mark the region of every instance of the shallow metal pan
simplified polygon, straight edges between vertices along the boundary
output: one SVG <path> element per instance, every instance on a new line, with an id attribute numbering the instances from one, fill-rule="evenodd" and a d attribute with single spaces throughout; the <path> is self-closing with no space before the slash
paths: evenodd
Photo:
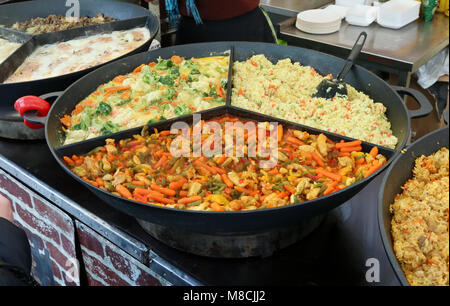
<path id="1" fill-rule="evenodd" d="M 110 62 L 118 60 L 127 56 L 145 51 L 147 51 L 158 30 L 159 26 L 157 19 L 153 16 L 147 16 L 87 27 L 39 35 L 31 38 L 0 65 L 0 82 L 4 80 L 17 69 L 30 54 L 38 47 L 47 44 L 70 40 L 79 37 L 101 33 L 106 33 L 118 30 L 123 30 L 146 26 L 150 31 L 151 36 L 149 40 L 139 47 L 116 59 L 90 68 L 59 76 L 49 78 L 30 81 L 5 84 L 0 84 L 0 94 L 3 98 L 0 102 L 0 121 L 7 122 L 15 122 L 19 123 L 23 121 L 14 110 L 13 105 L 14 101 L 22 96 L 31 95 L 39 95 L 52 96 L 52 93 L 63 91 L 76 80 L 86 74 Z M 9 137 L 11 133 L 4 134 L 2 131 L 1 137 Z"/>

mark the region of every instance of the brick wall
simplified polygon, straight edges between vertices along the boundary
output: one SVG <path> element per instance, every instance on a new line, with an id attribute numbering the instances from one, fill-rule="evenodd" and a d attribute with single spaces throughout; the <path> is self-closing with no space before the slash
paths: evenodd
<path id="1" fill-rule="evenodd" d="M 80 279 L 76 272 L 75 230 L 74 223 L 69 216 L 52 204 L 41 197 L 0 169 L 0 192 L 5 196 L 11 200 L 13 207 L 15 224 L 25 230 L 31 247 L 32 257 L 32 276 L 42 285 L 80 285 Z"/>
<path id="2" fill-rule="evenodd" d="M 170 285 L 163 279 L 157 275 L 146 266 L 120 249 L 115 245 L 95 232 L 90 228 L 83 224 L 76 221 L 76 227 L 81 247 L 85 269 L 89 285 L 94 286 L 147 286 Z"/>

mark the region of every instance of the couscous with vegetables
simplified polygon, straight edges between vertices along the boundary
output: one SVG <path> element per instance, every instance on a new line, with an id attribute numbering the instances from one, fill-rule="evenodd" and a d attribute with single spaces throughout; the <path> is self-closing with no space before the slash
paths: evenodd
<path id="1" fill-rule="evenodd" d="M 243 62 L 234 62 L 233 67 L 233 80 L 232 105 L 313 127 L 344 135 L 390 148 L 394 148 L 398 140 L 392 133 L 391 126 L 385 115 L 386 107 L 381 103 L 376 103 L 366 95 L 347 84 L 348 98 L 336 97 L 331 100 L 320 98 L 312 98 L 317 86 L 324 78 L 311 67 L 303 66 L 298 63 L 292 63 L 290 59 L 283 59 L 274 64 L 263 55 L 256 55 Z"/>

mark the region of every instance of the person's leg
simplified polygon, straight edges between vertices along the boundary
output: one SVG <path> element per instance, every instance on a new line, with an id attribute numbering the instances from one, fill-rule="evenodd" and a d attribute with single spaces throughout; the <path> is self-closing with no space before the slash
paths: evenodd
<path id="1" fill-rule="evenodd" d="M 13 215 L 10 201 L 5 197 L 0 194 L 0 285 L 19 285 L 30 284 L 31 280 L 29 276 L 31 269 L 31 255 L 30 246 L 26 235 L 24 231 L 13 224 Z"/>

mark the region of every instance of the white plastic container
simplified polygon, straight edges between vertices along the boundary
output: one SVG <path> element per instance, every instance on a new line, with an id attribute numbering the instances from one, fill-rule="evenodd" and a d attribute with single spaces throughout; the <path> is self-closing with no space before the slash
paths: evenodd
<path id="1" fill-rule="evenodd" d="M 417 1 L 413 0 L 392 0 L 379 6 L 379 10 L 377 18 L 377 23 L 382 26 L 394 29 L 398 29 L 410 23 L 419 18 L 420 8 L 421 3 Z"/>
<path id="2" fill-rule="evenodd" d="M 377 19 L 377 16 L 378 8 L 376 7 L 362 5 L 358 5 L 352 8 L 351 8 L 347 11 L 346 18 L 347 23 L 358 26 L 368 26 Z"/>
<path id="3" fill-rule="evenodd" d="M 345 18 L 346 15 L 348 10 L 350 9 L 349 7 L 334 5 L 330 5 L 326 7 L 325 10 L 331 11 L 342 18 L 342 19 Z"/>
<path id="4" fill-rule="evenodd" d="M 372 5 L 373 1 L 374 0 L 336 0 L 335 3 L 336 5 L 341 6 L 349 7 L 353 7 L 356 5 L 368 5 L 368 6 Z"/>

